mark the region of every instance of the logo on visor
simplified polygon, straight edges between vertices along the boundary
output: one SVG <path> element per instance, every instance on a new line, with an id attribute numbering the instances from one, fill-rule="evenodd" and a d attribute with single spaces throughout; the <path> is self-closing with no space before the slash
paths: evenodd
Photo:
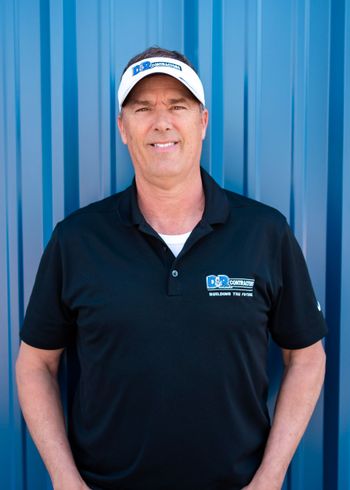
<path id="1" fill-rule="evenodd" d="M 181 66 L 175 63 L 159 61 L 155 62 L 146 61 L 134 66 L 133 71 L 133 76 L 134 76 L 143 71 L 158 67 L 174 68 L 180 71 L 182 71 L 182 70 Z"/>
<path id="2" fill-rule="evenodd" d="M 223 273 L 218 275 L 210 275 L 206 276 L 206 285 L 209 296 L 235 296 L 252 297 L 254 288 L 255 280 L 250 278 L 231 278 Z"/>

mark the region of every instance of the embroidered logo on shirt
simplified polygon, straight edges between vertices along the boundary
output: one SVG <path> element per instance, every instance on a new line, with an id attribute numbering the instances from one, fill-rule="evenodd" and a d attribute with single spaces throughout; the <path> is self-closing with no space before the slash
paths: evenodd
<path id="1" fill-rule="evenodd" d="M 206 285 L 209 296 L 225 296 L 252 297 L 255 280 L 251 278 L 231 278 L 224 274 L 214 275 L 213 274 L 206 276 Z"/>

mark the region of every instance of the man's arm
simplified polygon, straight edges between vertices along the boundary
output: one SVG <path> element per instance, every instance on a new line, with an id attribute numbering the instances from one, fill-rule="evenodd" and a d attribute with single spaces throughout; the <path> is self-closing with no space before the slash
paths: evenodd
<path id="1" fill-rule="evenodd" d="M 59 362 L 63 349 L 51 350 L 37 349 L 22 342 L 16 365 L 16 374 L 19 398 L 24 417 L 32 437 L 48 470 L 55 490 L 87 490 L 88 488 L 82 479 L 76 467 L 67 437 L 57 377 Z"/>
<path id="2" fill-rule="evenodd" d="M 325 355 L 321 340 L 306 348 L 294 350 L 282 349 L 285 370 L 277 400 L 271 430 L 267 442 L 262 462 L 252 481 L 243 490 L 280 490 L 287 470 L 291 460 L 310 419 L 319 396 L 323 384 L 325 371 Z"/>

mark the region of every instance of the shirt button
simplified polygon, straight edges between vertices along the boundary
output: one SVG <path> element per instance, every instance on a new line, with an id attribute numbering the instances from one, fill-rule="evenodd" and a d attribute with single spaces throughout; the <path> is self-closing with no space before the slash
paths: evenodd
<path id="1" fill-rule="evenodd" d="M 171 274 L 172 274 L 173 277 L 178 277 L 178 273 L 179 274 L 177 270 L 172 270 Z"/>

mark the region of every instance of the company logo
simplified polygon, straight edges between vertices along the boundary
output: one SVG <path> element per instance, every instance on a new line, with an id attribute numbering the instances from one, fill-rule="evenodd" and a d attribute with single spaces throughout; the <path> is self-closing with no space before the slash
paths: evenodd
<path id="1" fill-rule="evenodd" d="M 231 278 L 223 273 L 218 275 L 210 275 L 206 276 L 206 286 L 210 297 L 211 296 L 239 296 L 252 297 L 254 288 L 255 280 L 250 278 Z"/>
<path id="2" fill-rule="evenodd" d="M 182 70 L 181 66 L 175 63 L 160 61 L 154 62 L 146 61 L 144 62 L 139 64 L 133 67 L 133 76 L 134 76 L 143 71 L 158 67 L 163 67 L 176 69 L 180 71 L 182 71 Z"/>

